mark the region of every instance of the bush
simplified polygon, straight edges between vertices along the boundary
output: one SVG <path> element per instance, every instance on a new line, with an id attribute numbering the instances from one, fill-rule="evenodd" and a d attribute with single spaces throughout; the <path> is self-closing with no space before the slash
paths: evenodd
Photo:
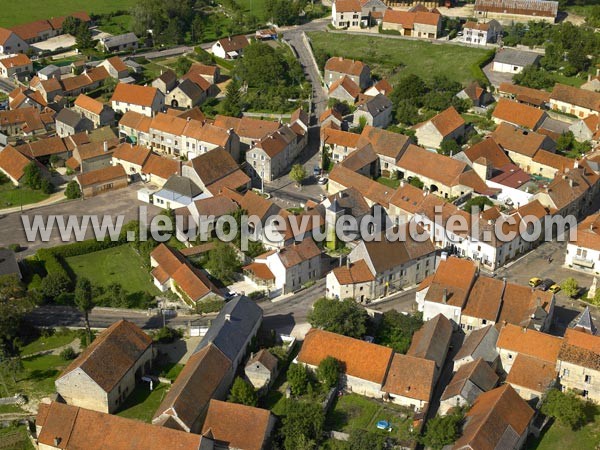
<path id="1" fill-rule="evenodd" d="M 60 295 L 69 291 L 71 288 L 72 283 L 69 277 L 65 273 L 56 272 L 50 273 L 42 280 L 40 289 L 42 293 L 46 298 L 53 299 L 57 298 Z"/>
<path id="2" fill-rule="evenodd" d="M 302 395 L 307 392 L 307 389 L 310 382 L 308 372 L 305 366 L 301 364 L 291 364 L 287 371 L 287 378 L 291 392 L 295 395 Z"/>
<path id="3" fill-rule="evenodd" d="M 320 362 L 316 372 L 318 380 L 322 383 L 324 389 L 328 390 L 337 385 L 338 383 L 340 369 L 338 360 L 332 357 L 327 357 Z"/>
<path id="4" fill-rule="evenodd" d="M 204 314 L 218 312 L 222 309 L 225 303 L 223 300 L 208 300 L 204 301 L 196 303 L 196 311 L 200 314 Z"/>
<path id="5" fill-rule="evenodd" d="M 67 185 L 66 189 L 65 190 L 65 196 L 69 199 L 73 199 L 80 198 L 82 194 L 81 191 L 79 184 L 74 180 L 71 180 Z"/>
<path id="6" fill-rule="evenodd" d="M 265 291 L 254 291 L 250 293 L 249 292 L 248 297 L 252 300 L 258 300 L 264 298 L 266 294 Z"/>
<path id="7" fill-rule="evenodd" d="M 551 389 L 548 393 L 541 407 L 541 412 L 546 415 L 556 418 L 562 424 L 569 427 L 574 430 L 585 424 L 587 417 L 585 406 L 585 402 L 578 398 L 572 392 L 562 392 L 557 389 Z"/>
<path id="8" fill-rule="evenodd" d="M 576 296 L 579 292 L 579 287 L 577 282 L 573 277 L 569 277 L 561 284 L 561 288 L 565 294 L 572 298 Z"/>
<path id="9" fill-rule="evenodd" d="M 15 244 L 11 244 L 9 245 L 9 249 L 16 253 L 17 253 L 23 250 L 23 248 L 19 245 L 21 244 L 16 243 Z"/>
<path id="10" fill-rule="evenodd" d="M 75 351 L 71 346 L 65 348 L 60 352 L 60 356 L 63 360 L 67 361 L 75 359 L 77 355 Z"/>
<path id="11" fill-rule="evenodd" d="M 161 343 L 170 343 L 174 341 L 183 337 L 183 333 L 180 330 L 165 326 L 159 329 L 153 336 L 153 341 Z"/>

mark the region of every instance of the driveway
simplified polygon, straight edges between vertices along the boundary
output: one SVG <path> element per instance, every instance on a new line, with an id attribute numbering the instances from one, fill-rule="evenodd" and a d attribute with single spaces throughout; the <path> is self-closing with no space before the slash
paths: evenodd
<path id="1" fill-rule="evenodd" d="M 506 82 L 512 83 L 513 78 L 514 74 L 497 72 L 491 70 L 492 68 L 493 62 L 491 62 L 482 69 L 484 73 L 492 85 L 497 88 L 501 83 Z"/>
<path id="2" fill-rule="evenodd" d="M 122 189 L 105 193 L 98 196 L 83 200 L 75 200 L 41 207 L 23 212 L 16 212 L 0 216 L 0 246 L 7 246 L 11 244 L 18 243 L 27 249 L 17 255 L 21 258 L 35 253 L 39 248 L 56 246 L 63 242 L 55 226 L 52 231 L 47 242 L 42 242 L 39 236 L 32 242 L 28 242 L 25 232 L 22 217 L 27 217 L 31 224 L 37 215 L 45 221 L 50 215 L 63 216 L 65 223 L 69 216 L 74 216 L 80 220 L 83 215 L 98 215 L 101 223 L 103 215 L 112 216 L 114 224 L 117 215 L 123 215 L 123 224 L 133 220 L 138 220 L 139 206 L 146 206 L 149 216 L 154 216 L 162 210 L 154 206 L 137 201 L 137 190 L 143 186 L 139 182 Z M 85 239 L 94 238 L 92 227 L 85 227 Z"/>

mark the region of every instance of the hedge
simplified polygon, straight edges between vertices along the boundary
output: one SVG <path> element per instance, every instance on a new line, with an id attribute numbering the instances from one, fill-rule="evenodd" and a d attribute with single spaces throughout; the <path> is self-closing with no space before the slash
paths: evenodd
<path id="1" fill-rule="evenodd" d="M 489 80 L 485 74 L 482 69 L 494 59 L 496 51 L 493 49 L 485 53 L 472 67 L 471 70 L 473 76 L 482 86 L 486 86 L 490 84 Z"/>

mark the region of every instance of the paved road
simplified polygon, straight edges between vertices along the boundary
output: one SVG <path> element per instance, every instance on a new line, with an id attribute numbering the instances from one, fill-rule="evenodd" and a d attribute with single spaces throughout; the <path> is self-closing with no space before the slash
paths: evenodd
<path id="1" fill-rule="evenodd" d="M 142 186 L 138 183 L 119 190 L 108 192 L 98 196 L 84 200 L 75 200 L 46 206 L 23 212 L 15 212 L 8 214 L 0 214 L 0 246 L 7 246 L 14 243 L 20 244 L 27 249 L 17 255 L 21 257 L 27 256 L 36 252 L 38 248 L 55 246 L 63 242 L 55 226 L 47 242 L 43 242 L 39 237 L 33 242 L 28 242 L 24 229 L 22 216 L 26 217 L 31 224 L 37 215 L 45 221 L 50 215 L 63 216 L 65 221 L 72 215 L 79 218 L 83 215 L 99 215 L 100 221 L 105 214 L 114 217 L 118 215 L 123 215 L 123 223 L 138 219 L 138 207 L 142 205 L 146 206 L 150 217 L 161 211 L 158 207 L 137 201 L 136 191 Z M 91 226 L 85 228 L 85 239 L 93 238 L 93 231 Z"/>
<path id="2" fill-rule="evenodd" d="M 16 85 L 7 79 L 5 77 L 4 79 L 0 79 L 0 91 L 4 92 L 4 93 L 8 94 L 13 91 L 16 87 Z"/>

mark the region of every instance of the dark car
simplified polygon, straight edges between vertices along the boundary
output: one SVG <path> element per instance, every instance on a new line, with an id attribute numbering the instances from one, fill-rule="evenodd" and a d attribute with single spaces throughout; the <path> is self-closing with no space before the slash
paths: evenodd
<path id="1" fill-rule="evenodd" d="M 544 279 L 537 287 L 537 289 L 539 289 L 543 291 L 546 291 L 556 284 L 555 283 L 553 280 L 549 279 Z"/>

